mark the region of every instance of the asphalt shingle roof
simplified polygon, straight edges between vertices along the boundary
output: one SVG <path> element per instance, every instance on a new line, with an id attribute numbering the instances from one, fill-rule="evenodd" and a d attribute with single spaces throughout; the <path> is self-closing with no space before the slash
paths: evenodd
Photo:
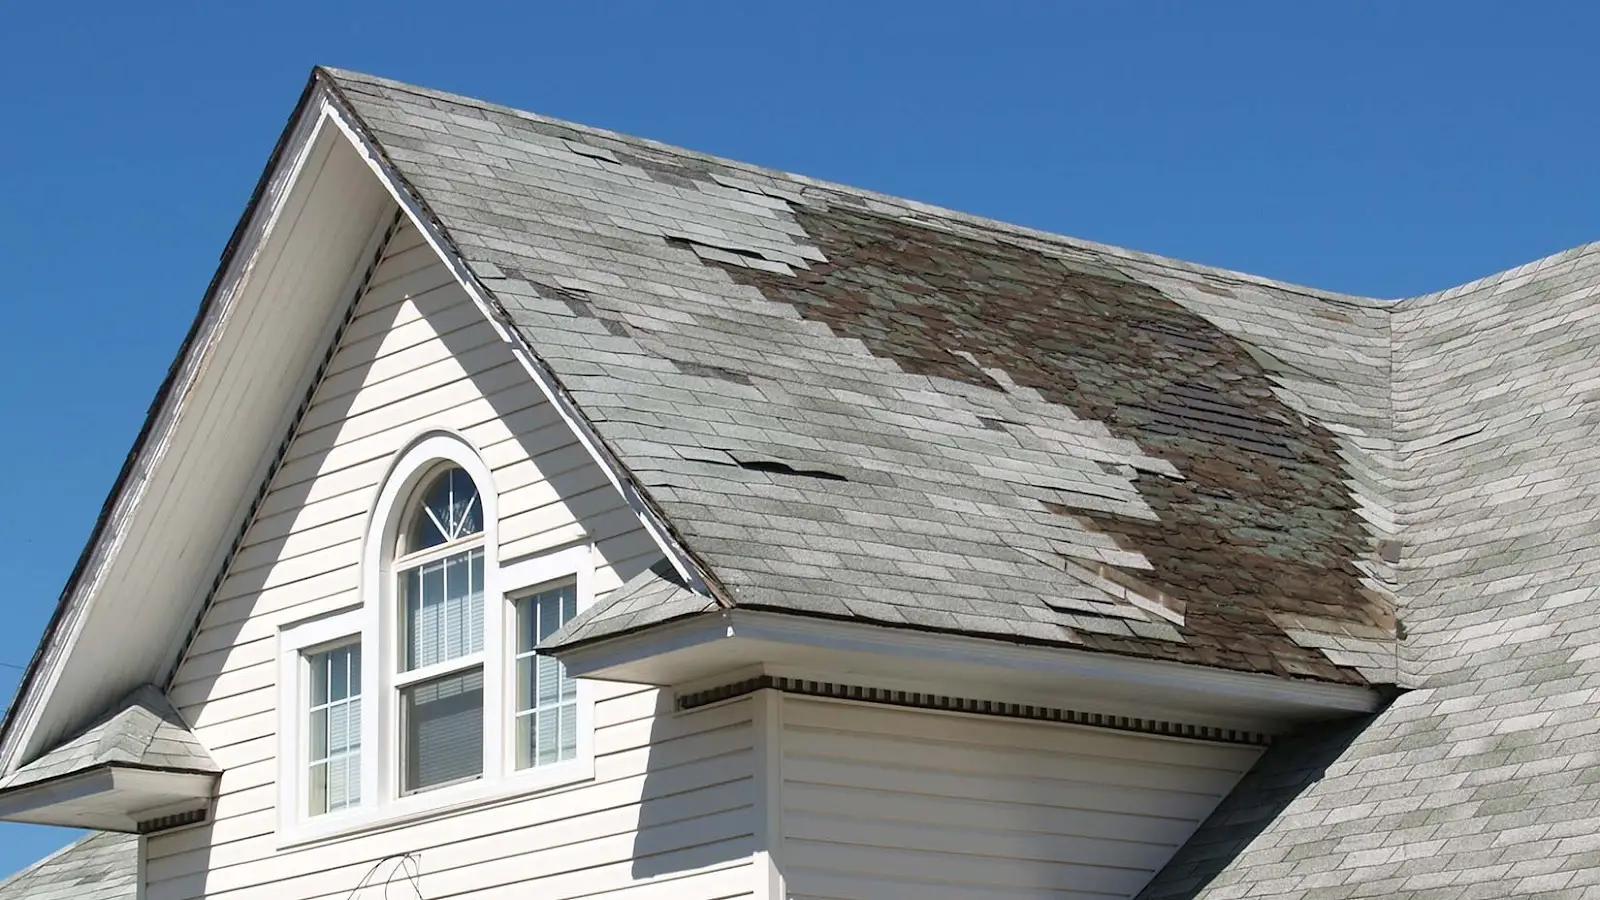
<path id="1" fill-rule="evenodd" d="M 111 707 L 94 723 L 77 736 L 17 770 L 0 782 L 1 792 L 109 764 L 194 772 L 221 773 L 220 768 L 158 688 L 148 684 L 140 687 Z"/>
<path id="2" fill-rule="evenodd" d="M 129 834 L 95 832 L 0 882 L 0 900 L 133 900 L 137 896 L 138 836 Z"/>
<path id="3" fill-rule="evenodd" d="M 1401 463 L 1396 500 L 1404 543 L 1398 568 L 1404 631 L 1398 662 L 1410 689 L 1363 727 L 1322 726 L 1273 749 L 1142 896 L 1148 900 L 1228 900 L 1232 898 L 1593 898 L 1600 896 L 1600 452 L 1600 245 L 1589 245 L 1457 289 L 1400 303 L 1393 312 L 1396 434 Z"/>
<path id="4" fill-rule="evenodd" d="M 1405 688 L 1375 717 L 1316 725 L 1274 747 L 1142 895 L 1147 899 L 1600 897 L 1600 303 L 1600 245 L 1589 245 L 1437 295 L 1392 302 L 1341 296 L 1034 232 L 359 75 L 330 76 L 374 140 L 692 553 L 737 604 L 1106 650 L 1301 677 Z M 598 611 L 563 637 L 574 643 L 641 627 L 692 607 L 659 582 Z M 654 591 L 676 598 L 652 614 Z"/>
<path id="5" fill-rule="evenodd" d="M 1352 683 L 1395 681 L 1393 567 L 1383 553 L 1394 536 L 1389 314 L 1381 304 L 1043 234 L 369 77 L 340 72 L 326 76 L 504 313 L 522 332 L 728 601 L 737 605 L 1186 661 L 1241 670 Z M 566 633 L 576 643 L 651 624 L 650 609 L 617 603 Z"/>

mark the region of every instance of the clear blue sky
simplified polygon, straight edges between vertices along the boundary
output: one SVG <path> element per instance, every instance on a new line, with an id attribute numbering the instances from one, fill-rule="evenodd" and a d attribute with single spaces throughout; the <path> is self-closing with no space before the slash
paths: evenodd
<path id="1" fill-rule="evenodd" d="M 1600 177 L 1597 173 L 1600 5 L 1589 3 L 1240 3 L 621 3 L 369 3 L 59 3 L 8 4 L 0 40 L 0 435 L 9 514 L 0 517 L 0 560 L 9 622 L 0 632 L 0 663 L 26 663 L 236 220 L 313 63 L 348 67 L 1064 233 L 1344 291 L 1391 297 L 1436 290 L 1600 237 Z M 0 871 L 12 871 L 72 837 L 68 831 L 0 825 Z M 21 672 L 0 667 L 0 691 L 10 691 Z"/>

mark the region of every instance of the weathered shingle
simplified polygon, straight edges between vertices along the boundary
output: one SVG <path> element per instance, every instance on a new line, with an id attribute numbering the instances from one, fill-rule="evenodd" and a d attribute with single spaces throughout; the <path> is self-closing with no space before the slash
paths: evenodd
<path id="1" fill-rule="evenodd" d="M 138 840 L 137 835 L 103 832 L 95 832 L 0 882 L 0 900 L 133 900 L 137 896 Z"/>
<path id="2" fill-rule="evenodd" d="M 157 687 L 143 685 L 112 706 L 93 724 L 78 735 L 17 770 L 0 782 L 0 792 L 109 764 L 192 772 L 217 773 L 222 771 Z"/>
<path id="3" fill-rule="evenodd" d="M 1362 729 L 1323 731 L 1338 738 L 1323 748 L 1337 751 L 1319 776 L 1275 782 L 1272 773 L 1318 754 L 1297 743 L 1274 748 L 1143 895 L 1150 900 L 1222 900 L 1235 897 L 1588 898 L 1600 896 L 1600 499 L 1600 349 L 1600 245 L 1592 245 L 1446 292 L 1400 303 L 1393 314 L 1400 608 L 1407 635 L 1397 660 L 1408 691 Z"/>
<path id="4" fill-rule="evenodd" d="M 1355 684 L 1395 677 L 1383 653 L 1340 647 L 1304 624 L 1393 644 L 1392 569 L 1377 550 L 1391 536 L 1388 316 L 1384 305 L 1051 236 L 351 73 L 332 73 L 331 83 L 479 278 L 728 598 L 740 605 L 1095 649 Z M 565 636 L 579 642 L 651 623 L 621 606 L 598 612 Z"/>

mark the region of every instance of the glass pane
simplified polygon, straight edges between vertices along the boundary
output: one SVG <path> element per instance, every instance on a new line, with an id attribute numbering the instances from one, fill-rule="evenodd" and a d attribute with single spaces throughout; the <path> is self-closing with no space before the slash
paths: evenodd
<path id="1" fill-rule="evenodd" d="M 577 709 L 576 703 L 564 703 L 560 708 L 559 725 L 558 756 L 561 761 L 575 758 L 577 733 L 576 719 Z"/>
<path id="2" fill-rule="evenodd" d="M 403 658 L 403 672 L 479 652 L 483 649 L 483 582 L 484 550 L 477 548 L 403 571 L 400 576 Z"/>
<path id="3" fill-rule="evenodd" d="M 356 805 L 359 801 L 361 732 L 360 679 L 361 650 L 359 642 L 307 656 L 310 679 L 310 705 L 307 712 L 308 742 L 308 809 L 313 816 Z"/>
<path id="4" fill-rule="evenodd" d="M 525 656 L 516 660 L 516 687 L 515 710 L 522 711 L 534 708 L 538 682 L 537 675 L 537 666 L 538 658 L 533 656 Z"/>
<path id="5" fill-rule="evenodd" d="M 463 469 L 452 467 L 435 476 L 421 493 L 404 541 L 399 549 L 401 553 L 410 553 L 479 533 L 483 530 L 481 502 L 476 485 Z"/>
<path id="6" fill-rule="evenodd" d="M 328 776 L 327 763 L 312 763 L 310 770 L 309 810 L 312 815 L 322 814 L 329 811 L 327 792 L 327 786 Z"/>
<path id="7" fill-rule="evenodd" d="M 564 674 L 561 665 L 553 656 L 537 656 L 538 682 L 535 695 L 540 708 L 547 707 L 559 702 L 561 686 Z"/>
<path id="8" fill-rule="evenodd" d="M 328 749 L 327 708 L 313 708 L 310 714 L 310 735 L 309 758 L 313 760 L 327 759 Z"/>
<path id="9" fill-rule="evenodd" d="M 481 775 L 483 758 L 483 674 L 480 668 L 405 687 L 400 690 L 401 709 L 403 792 L 412 792 Z"/>
<path id="10" fill-rule="evenodd" d="M 539 641 L 551 635 L 576 613 L 576 587 L 569 584 L 518 599 L 516 605 L 517 618 L 516 717 L 515 722 L 517 768 L 525 768 L 574 758 L 576 754 L 577 681 L 566 674 L 564 667 L 555 658 L 538 654 L 533 649 Z"/>
<path id="11" fill-rule="evenodd" d="M 516 717 L 514 729 L 516 733 L 516 768 L 520 770 L 532 766 L 535 762 L 533 754 L 536 740 L 537 724 L 535 714 Z"/>

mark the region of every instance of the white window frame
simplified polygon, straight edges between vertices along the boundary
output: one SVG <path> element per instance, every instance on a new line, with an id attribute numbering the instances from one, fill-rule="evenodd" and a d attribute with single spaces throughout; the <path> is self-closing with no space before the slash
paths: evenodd
<path id="1" fill-rule="evenodd" d="M 306 725 L 310 712 L 310 656 L 322 650 L 362 642 L 365 615 L 361 609 L 352 610 L 283 627 L 279 632 L 279 750 L 280 770 L 278 806 L 280 835 L 292 838 L 303 831 L 339 827 L 353 821 L 368 801 L 364 793 L 358 805 L 315 815 L 310 814 L 308 772 L 310 763 L 309 730 Z M 361 695 L 362 734 L 361 765 L 363 792 L 365 788 L 365 773 L 371 765 L 371 755 L 367 743 L 366 721 L 371 712 L 368 692 L 364 681 L 366 674 L 365 656 L 367 647 L 363 646 L 363 682 Z"/>
<path id="2" fill-rule="evenodd" d="M 369 520 L 361 558 L 361 606 L 333 618 L 343 630 L 334 640 L 359 634 L 362 645 L 362 760 L 360 805 L 342 811 L 311 817 L 303 815 L 304 802 L 294 802 L 305 789 L 306 779 L 299 766 L 280 765 L 280 848 L 353 832 L 375 830 L 590 780 L 594 777 L 593 736 L 594 685 L 586 679 L 577 680 L 577 748 L 573 760 L 515 770 L 514 731 L 516 629 L 514 599 L 545 585 L 567 580 L 575 584 L 578 613 L 593 602 L 594 550 L 591 544 L 569 545 L 500 565 L 498 539 L 499 509 L 493 474 L 470 443 L 455 433 L 433 430 L 409 444 L 392 465 Z M 484 589 L 484 764 L 482 778 L 401 795 L 398 686 L 427 676 L 435 667 L 400 674 L 398 664 L 398 591 L 392 563 L 400 527 L 425 478 L 443 464 L 459 465 L 474 481 L 483 507 Z M 300 709 L 297 676 L 280 674 L 280 760 L 299 760 Z M 328 627 L 320 620 L 293 628 Z M 460 668 L 467 660 L 450 660 L 449 667 Z"/>

